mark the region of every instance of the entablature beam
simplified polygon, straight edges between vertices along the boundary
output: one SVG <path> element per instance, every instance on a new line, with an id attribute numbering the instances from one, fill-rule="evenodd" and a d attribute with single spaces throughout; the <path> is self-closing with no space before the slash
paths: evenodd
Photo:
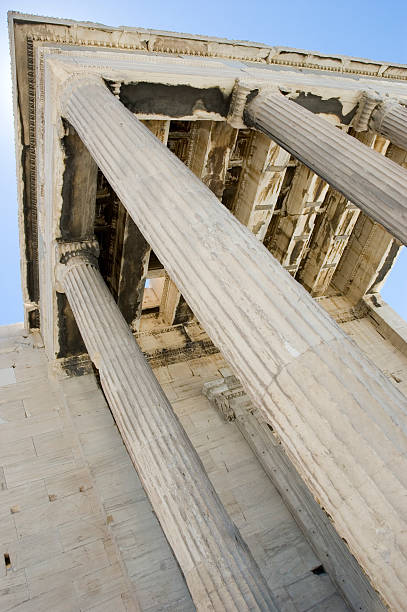
<path id="1" fill-rule="evenodd" d="M 208 58 L 158 56 L 154 56 L 138 51 L 129 54 L 124 51 L 91 51 L 53 45 L 38 48 L 39 57 L 52 61 L 55 71 L 63 78 L 72 73 L 94 74 L 103 77 L 123 98 L 123 102 L 140 101 L 131 109 L 136 111 L 139 119 L 165 119 L 176 118 L 186 120 L 202 119 L 225 120 L 229 98 L 233 91 L 236 80 L 253 82 L 278 88 L 300 105 L 315 113 L 325 115 L 336 124 L 349 125 L 356 115 L 366 90 L 375 90 L 381 97 L 388 96 L 407 105 L 407 82 L 368 77 L 295 70 L 291 68 L 271 65 L 261 67 L 240 61 L 214 57 Z M 140 103 L 149 87 L 156 88 L 161 100 L 165 99 L 167 89 L 168 111 L 156 105 L 148 110 Z M 193 89 L 198 90 L 195 102 L 199 99 L 205 104 L 192 105 L 189 110 L 178 106 L 175 111 L 170 107 L 178 93 L 193 98 Z M 211 97 L 206 102 L 202 95 Z M 133 98 L 128 88 L 133 88 Z M 138 99 L 136 93 L 137 87 L 140 93 Z M 208 94 L 212 90 L 212 97 Z"/>

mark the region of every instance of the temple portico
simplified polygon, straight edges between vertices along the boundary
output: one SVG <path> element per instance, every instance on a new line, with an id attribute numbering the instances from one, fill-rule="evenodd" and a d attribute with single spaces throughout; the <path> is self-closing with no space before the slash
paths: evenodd
<path id="1" fill-rule="evenodd" d="M 203 41 L 190 42 L 190 56 L 181 52 L 182 39 L 160 43 L 160 32 L 145 46 L 142 32 L 131 31 L 106 47 L 85 37 L 108 34 L 82 26 L 82 38 L 69 45 L 57 20 L 53 37 L 43 37 L 41 27 L 11 15 L 16 103 L 30 109 L 30 159 L 20 187 L 25 233 L 23 267 L 27 330 L 40 330 L 51 376 L 60 381 L 93 377 L 94 369 L 116 426 L 156 518 L 174 557 L 174 570 L 187 595 L 177 595 L 176 609 L 240 610 L 318 610 L 327 594 L 302 608 L 291 581 L 279 583 L 265 568 L 287 567 L 283 550 L 259 553 L 260 537 L 235 511 L 240 481 L 218 491 L 219 463 L 211 470 L 212 453 L 221 461 L 229 446 L 208 433 L 209 449 L 202 443 L 197 395 L 208 396 L 203 413 L 237 423 L 233 453 L 238 464 L 248 444 L 262 473 L 272 483 L 319 562 L 313 576 L 329 573 L 333 609 L 402 610 L 407 597 L 406 556 L 407 399 L 403 381 L 407 370 L 407 335 L 404 324 L 381 301 L 379 290 L 402 244 L 407 244 L 407 69 L 385 79 L 386 66 L 376 75 L 355 66 L 337 74 L 325 65 L 306 68 L 274 62 L 271 49 L 237 46 L 231 58 L 224 43 L 207 40 L 211 53 L 198 52 Z M 120 569 L 134 590 L 134 609 L 145 609 L 142 578 L 129 575 L 126 541 L 115 535 Z M 23 48 L 28 29 L 33 82 L 16 94 L 26 69 Z M 181 400 L 169 386 L 169 366 L 180 369 Z M 378 347 L 384 338 L 391 364 L 387 369 Z M 205 379 L 204 362 L 216 380 Z M 323 278 L 320 292 L 308 292 Z M 217 354 L 223 365 L 211 370 Z M 190 371 L 198 378 L 199 393 L 195 388 Z M 150 609 L 165 609 L 159 600 Z M 260 530 L 263 517 L 252 520 Z"/>

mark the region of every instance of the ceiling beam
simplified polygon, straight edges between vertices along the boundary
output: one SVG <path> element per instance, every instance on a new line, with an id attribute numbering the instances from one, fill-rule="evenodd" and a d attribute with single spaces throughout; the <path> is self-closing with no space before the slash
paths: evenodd
<path id="1" fill-rule="evenodd" d="M 280 191 L 286 170 L 290 155 L 262 133 L 253 131 L 250 136 L 249 152 L 243 162 L 237 191 L 233 206 L 233 211 L 236 217 L 253 232 L 260 241 L 264 240 Z"/>
<path id="2" fill-rule="evenodd" d="M 302 264 L 298 279 L 313 296 L 320 296 L 324 295 L 330 284 L 360 214 L 360 210 L 344 196 L 330 187 L 326 199 L 326 210 L 324 214 L 319 216 L 316 221 L 314 230 L 307 253 Z M 376 139 L 373 132 L 354 133 L 353 135 L 368 146 L 374 147 Z M 380 149 L 383 143 L 378 141 L 376 146 Z"/>
<path id="3" fill-rule="evenodd" d="M 294 175 L 290 188 L 284 198 L 281 209 L 276 212 L 277 220 L 274 226 L 274 234 L 272 238 L 272 253 L 294 277 L 298 270 L 308 245 L 317 216 L 324 209 L 325 197 L 329 186 L 319 177 L 303 164 L 299 164 Z"/>

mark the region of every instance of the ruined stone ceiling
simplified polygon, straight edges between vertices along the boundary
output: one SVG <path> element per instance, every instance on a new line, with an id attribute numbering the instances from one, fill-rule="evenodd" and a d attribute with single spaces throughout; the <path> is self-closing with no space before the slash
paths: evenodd
<path id="1" fill-rule="evenodd" d="M 233 129 L 225 121 L 145 121 L 146 125 L 155 132 L 166 132 L 168 148 L 187 165 L 215 194 L 221 203 L 256 235 L 287 270 L 315 296 L 340 294 L 349 279 L 343 279 L 343 266 L 348 277 L 354 269 L 346 260 L 352 258 L 355 240 L 367 242 L 372 239 L 370 232 L 360 238 L 367 220 L 364 214 L 316 175 L 263 135 L 249 129 Z M 124 265 L 123 259 L 131 252 L 126 244 L 126 223 L 132 223 L 122 205 L 100 171 L 98 178 L 95 233 L 101 246 L 100 266 L 104 276 L 119 303 L 126 304 L 126 296 L 122 295 L 128 285 L 121 276 L 123 270 L 134 279 L 139 279 L 140 251 L 133 245 L 135 255 L 132 266 Z M 156 312 L 158 317 L 164 287 L 153 280 L 145 293 L 142 306 L 144 314 Z M 381 138 L 366 133 L 361 136 L 352 133 L 377 150 L 394 158 L 400 151 Z M 165 276 L 165 271 L 152 251 L 149 258 L 147 278 L 154 279 Z M 193 316 L 182 298 L 170 323 L 184 323 Z M 386 269 L 389 269 L 398 249 L 398 243 L 388 235 Z M 377 283 L 384 272 L 381 267 L 377 271 Z M 135 319 L 126 312 L 129 323 Z"/>
<path id="2" fill-rule="evenodd" d="M 148 128 L 214 192 L 221 204 L 246 225 L 287 270 L 316 297 L 349 292 L 358 274 L 357 289 L 351 296 L 355 304 L 364 293 L 378 288 L 398 251 L 399 244 L 343 197 L 312 172 L 265 136 L 250 129 L 234 129 L 226 121 L 230 99 L 215 87 L 168 86 L 157 83 L 118 83 L 106 81 L 111 90 L 132 111 L 142 117 L 165 115 L 171 119 L 144 120 Z M 257 65 L 282 64 L 302 69 L 358 74 L 378 77 L 393 82 L 407 80 L 407 68 L 349 58 L 324 56 L 296 50 L 165 33 L 120 28 L 116 29 L 71 22 L 14 15 L 12 19 L 16 52 L 16 82 L 19 86 L 17 114 L 21 115 L 22 163 L 23 185 L 21 196 L 25 234 L 26 281 L 29 298 L 34 305 L 38 302 L 37 224 L 35 171 L 35 45 L 56 43 L 64 45 L 114 47 L 152 52 L 200 55 L 232 58 Z M 158 259 L 145 242 L 100 170 L 97 176 L 95 234 L 100 244 L 100 268 L 126 319 L 137 330 L 141 312 L 164 316 L 166 324 L 184 323 L 194 316 L 182 297 L 177 297 L 169 312 L 164 313 L 163 300 L 171 301 L 166 275 Z M 314 112 L 320 112 L 342 129 L 402 165 L 406 165 L 406 153 L 370 132 L 354 133 L 351 123 L 357 107 L 346 108 L 338 98 L 323 99 L 309 93 L 297 92 L 296 101 Z M 62 141 L 67 161 L 63 191 L 71 191 L 69 167 L 69 138 L 73 129 L 66 125 L 66 135 Z M 218 120 L 184 120 L 198 110 L 216 114 Z M 366 253 L 374 244 L 376 253 L 369 262 Z M 34 309 L 31 327 L 39 325 Z"/>

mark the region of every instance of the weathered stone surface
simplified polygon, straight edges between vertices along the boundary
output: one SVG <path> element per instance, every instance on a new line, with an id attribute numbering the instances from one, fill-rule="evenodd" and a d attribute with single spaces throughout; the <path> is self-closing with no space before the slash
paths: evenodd
<path id="1" fill-rule="evenodd" d="M 321 214 L 324 208 L 325 197 L 328 190 L 328 185 L 304 165 L 299 164 L 288 193 L 283 200 L 281 209 L 277 212 L 278 217 L 272 239 L 272 252 L 286 270 L 295 276 L 308 246 L 317 216 Z"/>
<path id="2" fill-rule="evenodd" d="M 239 183 L 233 207 L 233 211 L 237 219 L 249 228 L 259 240 L 263 241 L 274 210 L 284 177 L 289 159 L 289 154 L 260 132 L 255 132 L 250 135 L 249 150 L 243 162 Z"/>
<path id="3" fill-rule="evenodd" d="M 391 142 L 407 151 L 407 108 L 396 101 L 390 100 L 382 103 L 373 111 L 370 124 L 372 128 L 390 140 Z"/>
<path id="4" fill-rule="evenodd" d="M 61 279 L 91 358 L 99 370 L 101 382 L 117 425 L 153 507 L 183 572 L 197 610 L 277 610 L 263 577 L 238 531 L 226 513 L 210 482 L 192 445 L 137 344 L 95 265 L 94 257 L 83 252 L 65 256 L 66 269 L 61 272 Z"/>
<path id="5" fill-rule="evenodd" d="M 0 582 L 0 609 L 5 612 L 15 606 L 18 612 L 100 610 L 122 612 L 161 612 L 166 609 L 187 612 L 196 611 L 181 571 L 146 495 L 114 422 L 105 398 L 93 374 L 61 379 L 47 373 L 49 364 L 38 334 L 26 335 L 22 325 L 0 327 L 0 368 L 10 366 L 17 382 L 4 388 L 0 379 L 0 536 L 2 543 Z M 11 567 L 5 568 L 3 553 L 9 553 Z"/>
<path id="6" fill-rule="evenodd" d="M 407 150 L 407 108 L 399 103 L 397 99 L 386 97 L 382 97 L 372 90 L 366 90 L 362 95 L 359 102 L 358 109 L 352 124 L 356 131 L 364 131 L 369 129 L 373 130 L 387 138 L 396 145 Z"/>
<path id="7" fill-rule="evenodd" d="M 159 312 L 161 318 L 164 324 L 168 325 L 172 325 L 174 321 L 177 309 L 179 305 L 181 297 L 182 297 L 175 284 L 167 275 L 165 279 L 160 307 Z"/>
<path id="8" fill-rule="evenodd" d="M 324 204 L 325 208 L 324 213 L 318 216 L 309 245 L 307 254 L 301 266 L 299 280 L 313 296 L 319 296 L 326 293 L 353 231 L 361 211 L 344 196 L 330 187 L 327 193 Z M 356 133 L 357 138 L 367 146 L 373 146 L 377 143 L 377 151 L 385 153 L 385 148 L 381 147 L 383 139 L 377 139 L 372 132 Z"/>
<path id="9" fill-rule="evenodd" d="M 122 313 L 125 318 L 127 323 L 131 325 L 134 330 L 138 328 L 139 320 L 141 315 L 145 283 L 147 275 L 150 252 L 150 247 L 140 231 L 126 211 L 120 269 L 117 302 Z"/>
<path id="10" fill-rule="evenodd" d="M 396 607 L 401 605 L 407 595 L 405 582 L 400 572 L 406 561 L 406 543 L 393 544 L 393 534 L 403 533 L 406 512 L 402 511 L 407 470 L 405 420 L 407 400 L 360 352 L 302 288 L 298 286 L 248 230 L 221 207 L 216 197 L 152 136 L 141 123 L 110 94 L 100 80 L 72 79 L 63 93 L 63 113 L 73 124 L 132 216 L 202 323 L 235 370 L 252 399 L 274 426 L 288 455 L 313 493 L 331 516 L 338 532 L 387 603 Z M 158 218 L 165 218 L 165 224 L 156 223 Z M 292 116 L 295 125 L 297 109 Z"/>
<path id="11" fill-rule="evenodd" d="M 226 420 L 235 423 L 284 501 L 287 507 L 309 542 L 321 563 L 321 568 L 327 572 L 353 610 L 358 610 L 383 612 L 385 608 L 345 543 L 338 535 L 328 516 L 315 500 L 283 450 L 280 440 L 271 427 L 263 420 L 262 415 L 250 401 L 236 377 L 231 376 L 204 383 L 203 392 L 216 407 Z"/>
<path id="12" fill-rule="evenodd" d="M 361 211 L 354 226 L 345 248 L 332 277 L 332 285 L 355 304 L 367 293 L 379 292 L 396 258 L 401 246 L 399 241 L 392 236 L 383 226 L 375 222 Z M 374 145 L 376 151 L 380 152 L 399 165 L 404 169 L 407 168 L 407 152 L 392 144 L 381 137 L 376 137 Z"/>
<path id="13" fill-rule="evenodd" d="M 97 166 L 84 145 L 72 127 L 68 125 L 62 143 L 65 154 L 65 166 L 62 189 L 62 210 L 60 216 L 60 226 L 61 238 L 65 240 L 83 240 L 93 237 L 94 225 L 97 178 Z"/>
<path id="14" fill-rule="evenodd" d="M 144 289 L 147 275 L 150 256 L 150 247 L 138 228 L 126 211 L 124 211 L 125 217 L 124 222 L 122 250 L 120 256 L 121 263 L 120 268 L 117 296 L 117 302 L 122 313 L 127 322 L 131 325 L 133 330 L 138 329 L 142 308 Z M 162 143 L 167 144 L 169 125 L 170 121 L 156 121 L 152 120 L 143 122 Z"/>
<path id="15" fill-rule="evenodd" d="M 247 106 L 245 112 L 246 122 L 267 134 L 274 140 L 374 219 L 380 223 L 405 244 L 407 243 L 407 174 L 389 160 L 384 158 L 322 119 L 284 97 L 278 90 L 260 93 Z"/>
<path id="16" fill-rule="evenodd" d="M 330 190 L 327 195 L 326 212 L 317 219 L 312 240 L 309 245 L 309 250 L 302 269 L 299 275 L 301 283 L 314 296 L 323 295 L 327 290 L 358 218 L 360 211 L 343 196 L 334 190 Z"/>
<path id="17" fill-rule="evenodd" d="M 201 179 L 208 188 L 221 200 L 223 193 L 225 186 L 225 179 L 226 173 L 229 163 L 230 156 L 236 141 L 237 131 L 225 122 L 198 121 L 193 124 L 193 132 L 190 141 L 187 164 L 197 177 Z"/>

